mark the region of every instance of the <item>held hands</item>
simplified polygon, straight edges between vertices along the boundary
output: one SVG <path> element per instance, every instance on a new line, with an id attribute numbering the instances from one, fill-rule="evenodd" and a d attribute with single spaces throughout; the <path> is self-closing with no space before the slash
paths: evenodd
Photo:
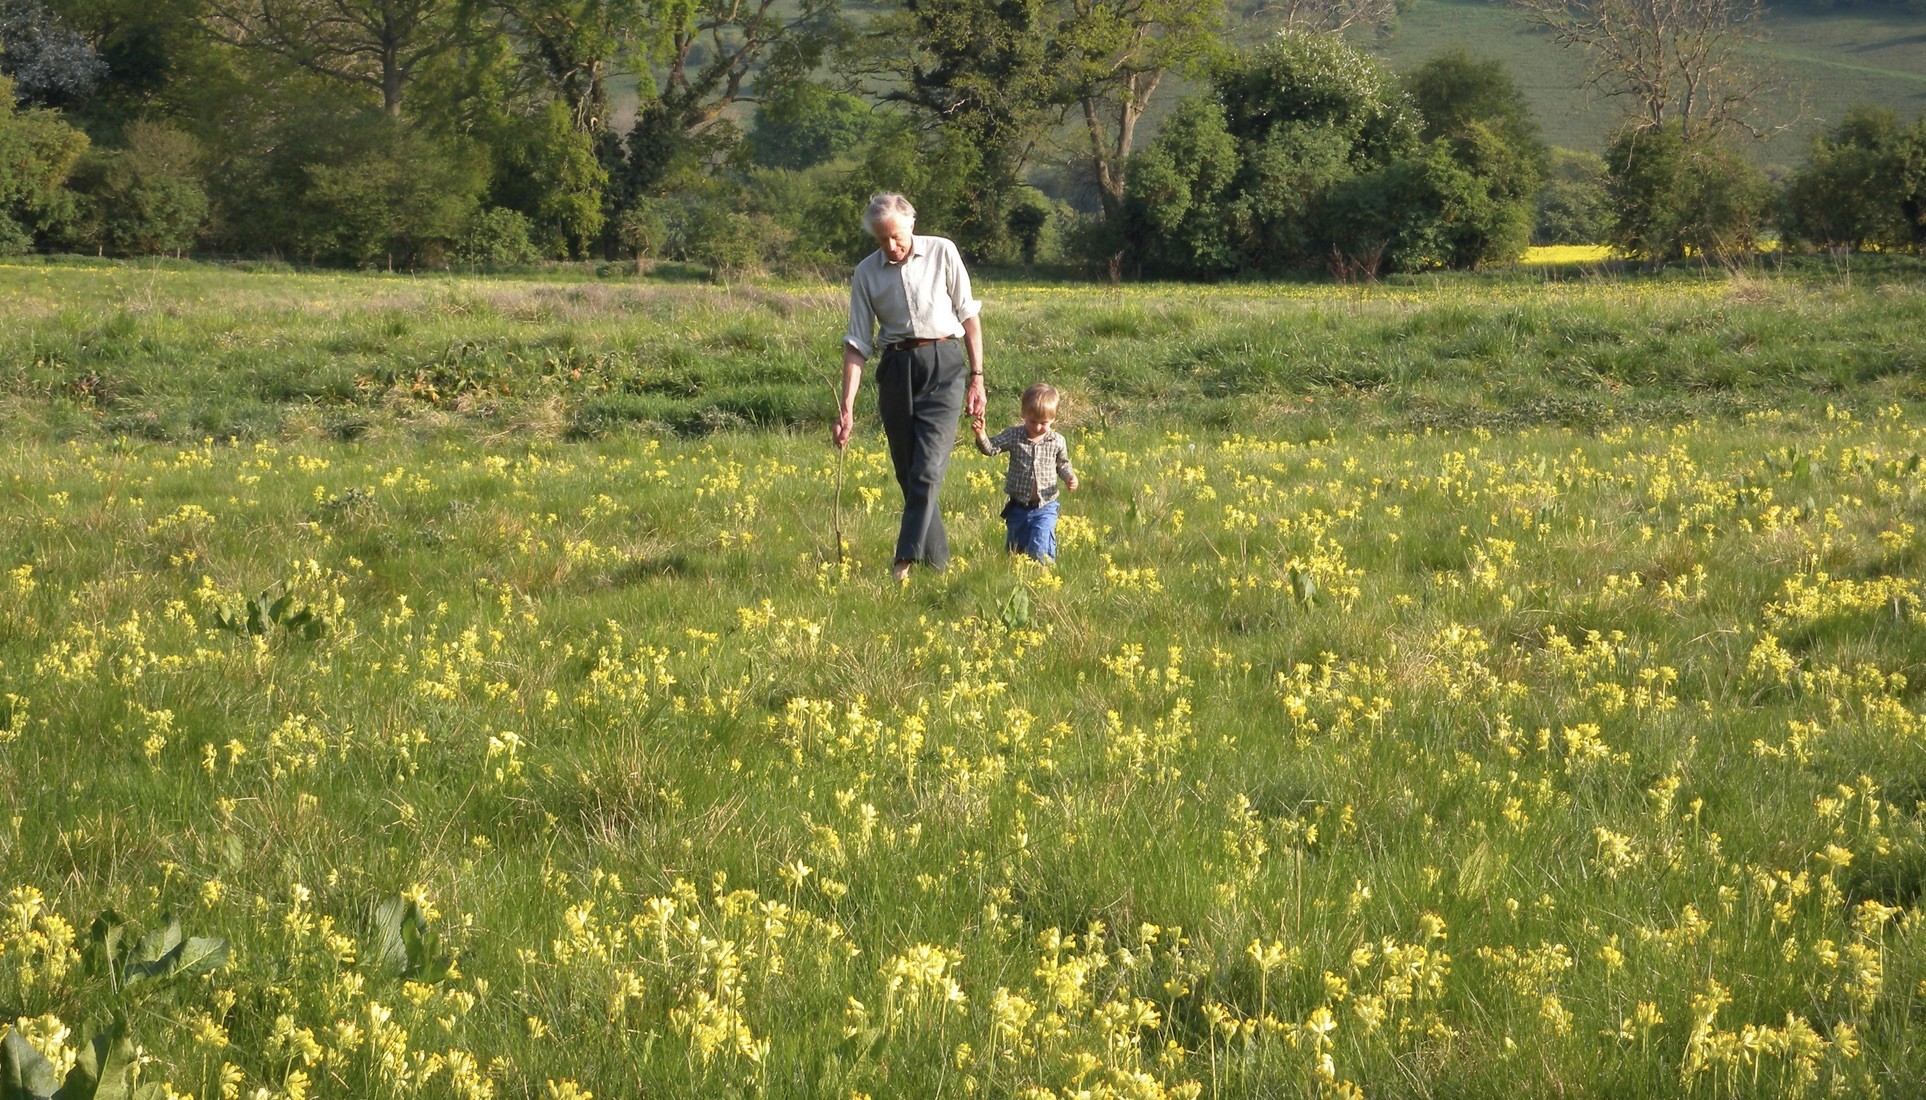
<path id="1" fill-rule="evenodd" d="M 966 398 L 966 410 L 974 422 L 980 423 L 985 415 L 987 408 L 986 392 L 983 375 L 978 371 L 970 377 Z"/>
<path id="2" fill-rule="evenodd" d="M 986 416 L 984 412 L 978 411 L 971 414 L 970 419 L 973 432 L 980 438 L 986 437 Z"/>

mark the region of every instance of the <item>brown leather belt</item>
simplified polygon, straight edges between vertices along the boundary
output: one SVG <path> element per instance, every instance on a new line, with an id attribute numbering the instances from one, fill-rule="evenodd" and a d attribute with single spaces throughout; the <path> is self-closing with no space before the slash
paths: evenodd
<path id="1" fill-rule="evenodd" d="M 944 342 L 954 341 L 955 337 L 943 337 L 941 338 L 912 338 L 885 345 L 885 350 L 892 351 L 906 351 Z"/>

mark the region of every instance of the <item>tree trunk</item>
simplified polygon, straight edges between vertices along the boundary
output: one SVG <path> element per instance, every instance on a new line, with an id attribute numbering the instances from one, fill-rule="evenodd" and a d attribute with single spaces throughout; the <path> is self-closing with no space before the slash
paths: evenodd
<path id="1" fill-rule="evenodd" d="M 399 119 L 401 115 L 403 85 L 405 70 L 400 58 L 400 44 L 392 30 L 384 30 L 381 48 L 382 88 L 384 110 L 392 118 Z"/>

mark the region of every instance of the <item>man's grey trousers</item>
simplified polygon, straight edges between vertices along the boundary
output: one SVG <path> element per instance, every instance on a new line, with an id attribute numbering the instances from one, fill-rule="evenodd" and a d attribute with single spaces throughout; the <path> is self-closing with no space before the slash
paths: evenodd
<path id="1" fill-rule="evenodd" d="M 905 350 L 885 350 L 878 369 L 879 406 L 895 473 L 905 499 L 895 557 L 896 561 L 920 561 L 938 570 L 947 566 L 950 557 L 946 532 L 939 510 L 939 494 L 956 437 L 969 377 L 966 354 L 960 340 L 949 340 Z"/>

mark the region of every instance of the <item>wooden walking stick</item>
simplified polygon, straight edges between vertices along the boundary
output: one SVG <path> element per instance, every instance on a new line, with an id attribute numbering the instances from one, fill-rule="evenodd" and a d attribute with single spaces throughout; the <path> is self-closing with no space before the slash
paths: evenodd
<path id="1" fill-rule="evenodd" d="M 834 535 L 836 543 L 836 561 L 839 566 L 844 565 L 844 541 L 842 515 L 844 470 L 847 450 L 846 445 L 837 449 L 834 519 Z"/>
<path id="2" fill-rule="evenodd" d="M 844 474 L 848 440 L 844 440 L 843 445 L 837 447 L 837 459 L 835 477 L 835 495 L 833 513 L 833 533 L 836 544 L 836 562 L 840 567 L 845 561 L 844 534 L 842 510 Z M 833 375 L 825 378 L 837 403 L 836 407 L 840 410 L 841 391 L 835 379 Z"/>

